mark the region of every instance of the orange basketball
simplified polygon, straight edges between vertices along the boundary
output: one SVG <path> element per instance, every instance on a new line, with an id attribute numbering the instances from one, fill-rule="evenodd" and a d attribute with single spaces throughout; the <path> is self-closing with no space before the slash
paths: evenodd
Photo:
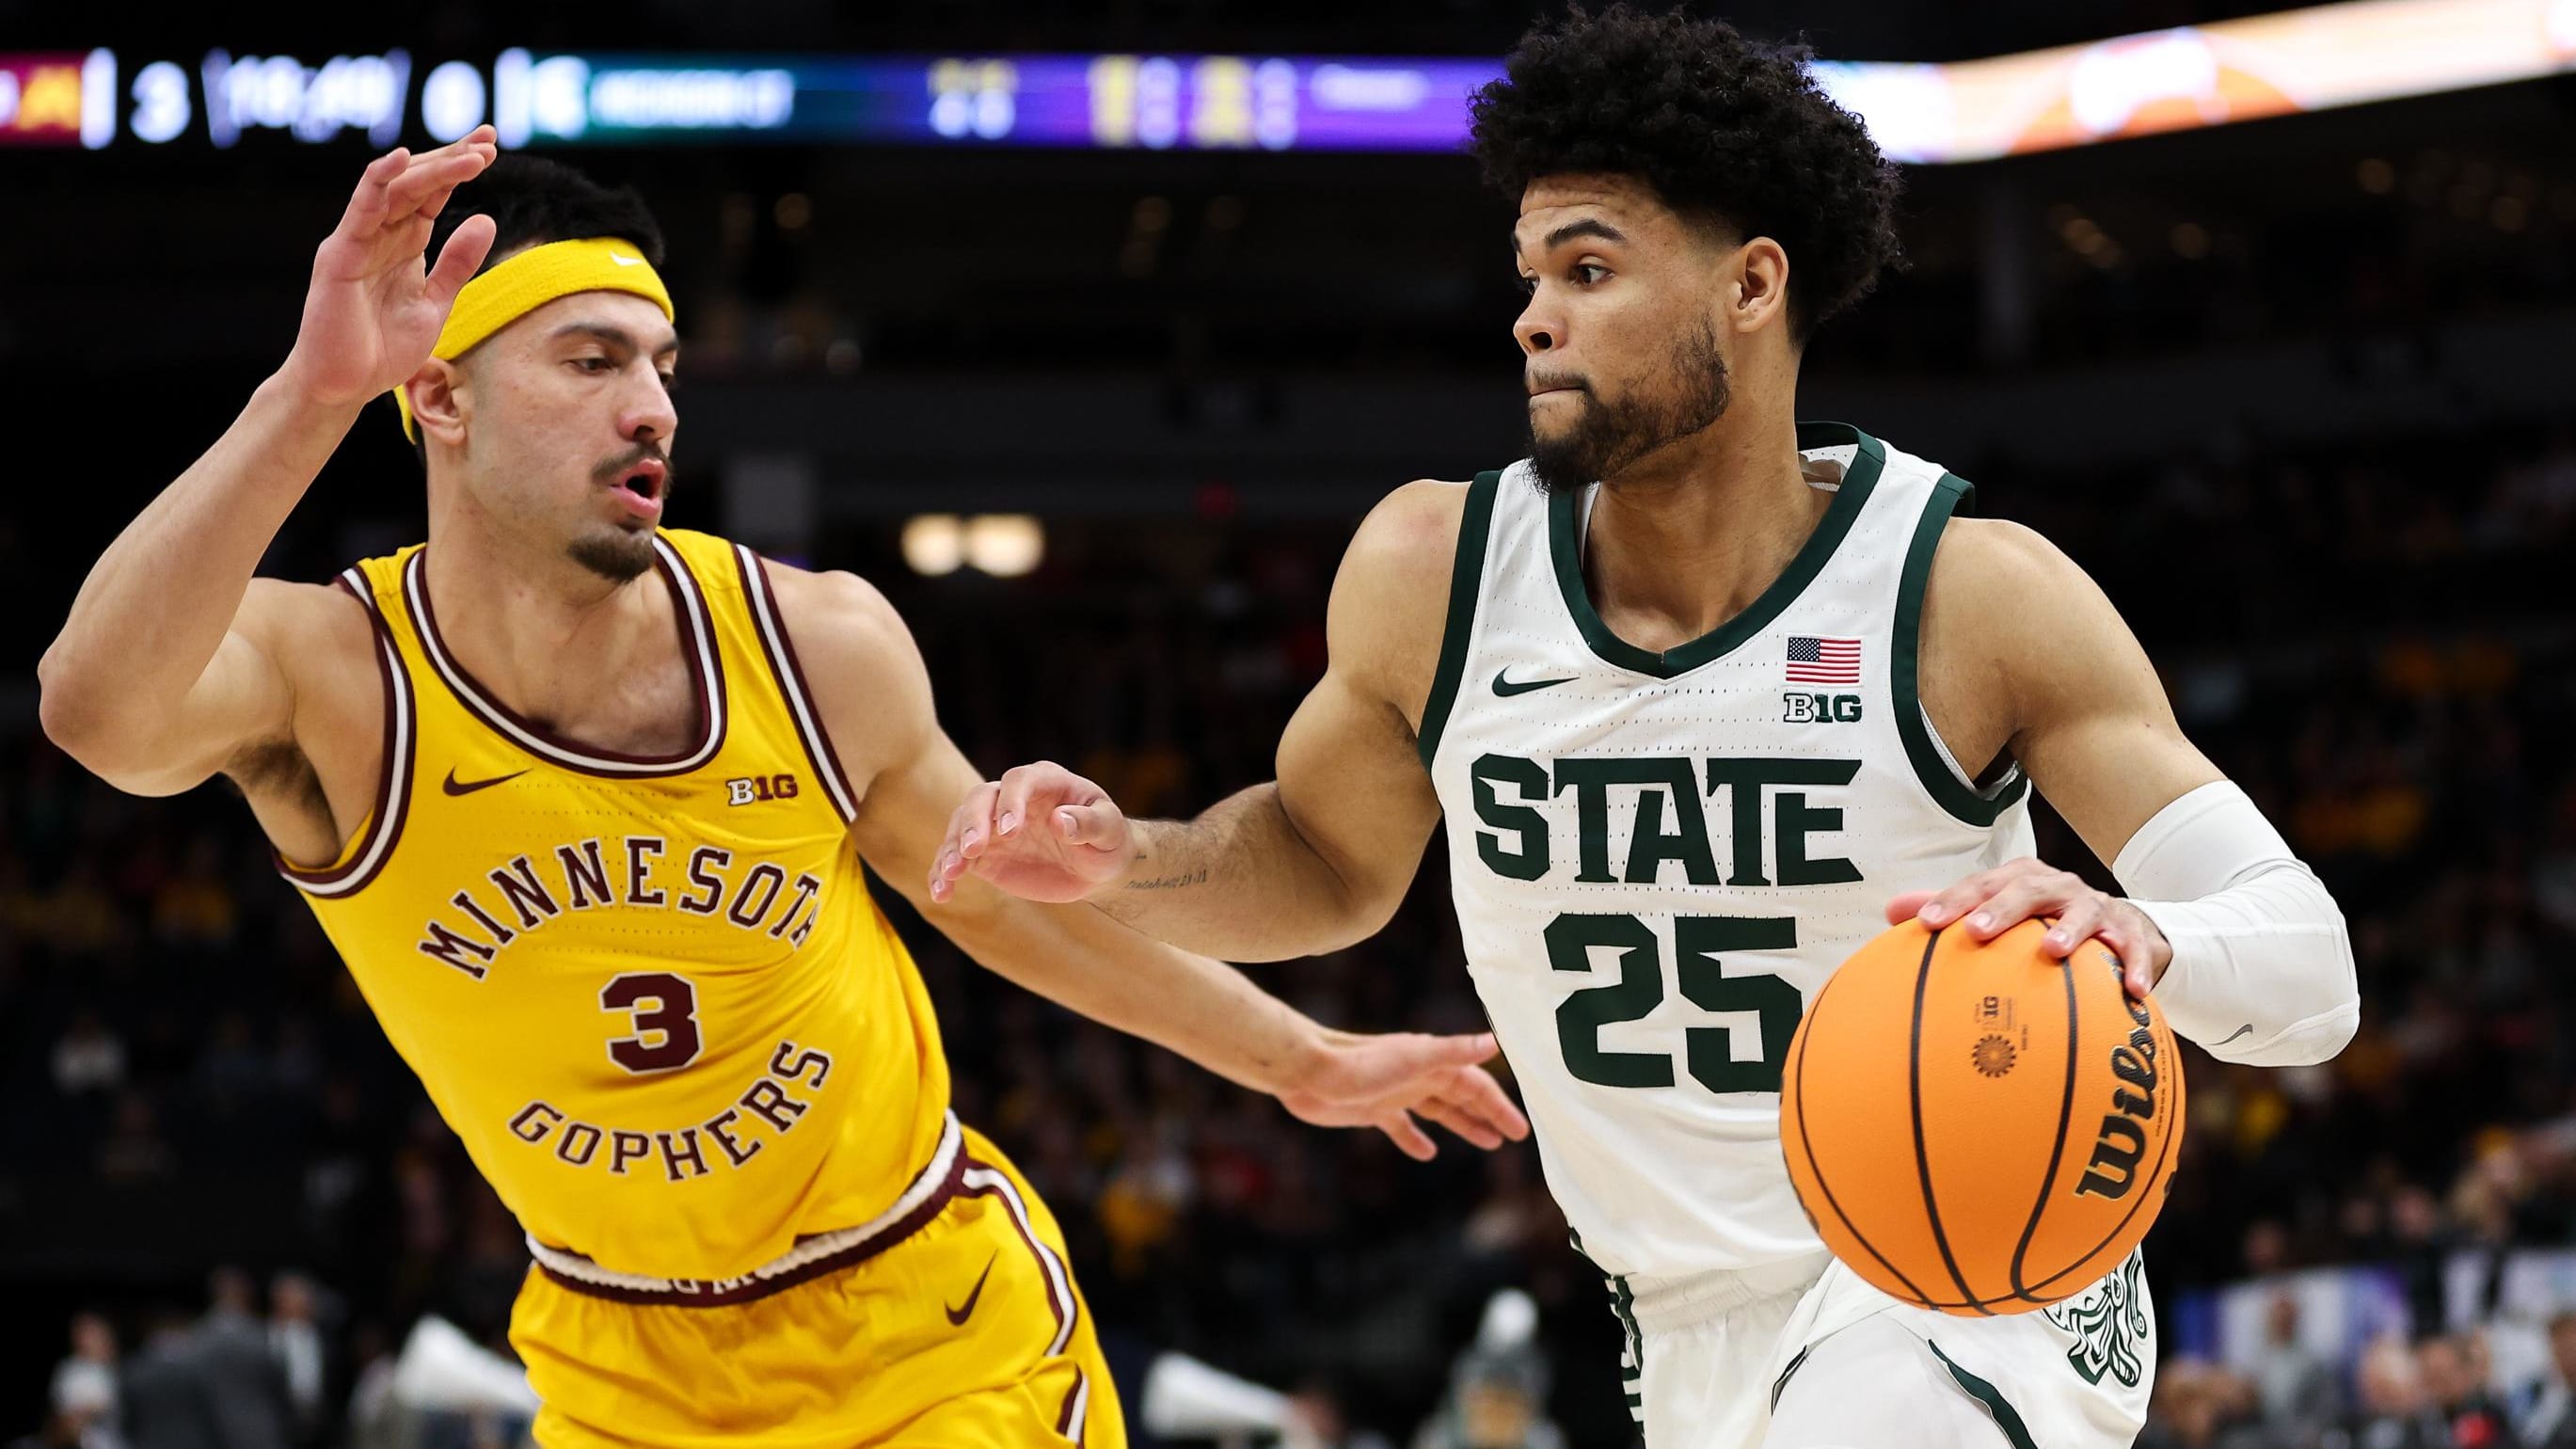
<path id="1" fill-rule="evenodd" d="M 2155 1003 L 2127 999 L 2115 957 L 2096 940 L 2062 963 L 2041 953 L 2042 924 L 2027 921 L 1986 945 L 1910 922 L 1876 937 L 1839 968 L 1812 1001 L 1785 1058 L 1781 1134 L 1792 1184 L 1826 1245 L 1862 1279 L 1905 1301 L 1963 1316 L 2026 1312 L 2078 1293 L 2121 1263 L 2147 1232 L 2165 1200 L 2183 1131 L 2184 1085 L 2172 1035 Z"/>

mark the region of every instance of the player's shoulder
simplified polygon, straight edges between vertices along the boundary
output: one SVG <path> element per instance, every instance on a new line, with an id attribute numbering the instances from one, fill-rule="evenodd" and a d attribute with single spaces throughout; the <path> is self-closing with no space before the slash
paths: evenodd
<path id="1" fill-rule="evenodd" d="M 754 555 L 754 565 L 760 569 L 778 607 L 781 619 L 809 673 L 820 667 L 855 667 L 888 662 L 894 651 L 912 651 L 911 632 L 881 588 L 854 572 L 834 569 L 809 569 Z"/>
<path id="2" fill-rule="evenodd" d="M 2071 559 L 2044 535 L 2026 525 L 2006 519 L 1956 515 L 1946 522 L 1934 563 L 1935 578 L 1945 570 L 2008 585 L 2024 585 L 2076 568 Z"/>
<path id="3" fill-rule="evenodd" d="M 1392 491 L 1373 507 L 1354 534 L 1335 580 L 1327 620 L 1333 671 L 1363 690 L 1409 710 L 1427 695 L 1450 608 L 1454 563 L 1471 493 L 1470 484 L 1418 479 Z"/>
<path id="4" fill-rule="evenodd" d="M 2042 613 L 2031 606 L 2075 592 L 2093 591 L 2091 579 L 2059 546 L 2032 527 L 2007 519 L 1955 515 L 1946 522 L 1930 567 L 1929 588 L 1954 600 L 1977 600 L 2003 612 Z"/>
<path id="5" fill-rule="evenodd" d="M 1945 526 L 1929 570 L 1925 599 L 1926 632 L 1975 638 L 2000 655 L 2018 655 L 2031 640 L 2055 636 L 2109 608 L 2096 582 L 2061 548 L 2037 530 L 2012 520 L 1954 516 Z"/>
<path id="6" fill-rule="evenodd" d="M 337 675 L 351 662 L 363 663 L 375 654 L 374 622 L 370 604 L 339 583 L 313 584 L 256 576 L 251 580 L 235 615 L 233 631 L 251 640 L 292 676 L 310 666 L 320 666 L 316 672 Z M 373 670 L 362 671 L 371 682 Z"/>
<path id="7" fill-rule="evenodd" d="M 805 568 L 753 555 L 750 563 L 759 570 L 774 601 L 796 671 L 801 676 L 849 780 L 860 791 L 890 760 L 902 757 L 937 727 L 926 663 L 908 627 L 881 589 L 860 575 L 844 570 Z"/>
<path id="8" fill-rule="evenodd" d="M 1412 591 L 1430 582 L 1444 586 L 1450 575 L 1473 486 L 1467 483 L 1425 479 L 1403 484 L 1379 500 L 1361 522 L 1346 552 L 1343 568 L 1345 581 Z"/>
<path id="9" fill-rule="evenodd" d="M 339 580 L 322 583 L 297 582 L 266 576 L 253 576 L 245 592 L 241 612 L 266 626 L 310 629 L 330 633 L 368 630 L 370 613 L 368 604 Z"/>

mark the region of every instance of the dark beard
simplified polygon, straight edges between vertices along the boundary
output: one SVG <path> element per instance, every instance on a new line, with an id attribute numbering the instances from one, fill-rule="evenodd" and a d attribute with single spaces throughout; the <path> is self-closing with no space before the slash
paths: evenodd
<path id="1" fill-rule="evenodd" d="M 572 560 L 595 574 L 619 584 L 630 582 L 652 567 L 655 560 L 652 531 L 639 531 L 613 536 L 590 535 L 575 540 L 566 551 Z"/>
<path id="2" fill-rule="evenodd" d="M 1666 369 L 1676 388 L 1665 399 L 1606 402 L 1586 386 L 1582 413 L 1574 428 L 1551 440 L 1541 440 L 1533 430 L 1529 447 L 1534 477 L 1542 491 L 1552 494 L 1576 491 L 1615 473 L 1669 443 L 1710 426 L 1724 414 L 1731 397 L 1727 372 L 1712 325 L 1706 323 L 1676 338 Z"/>

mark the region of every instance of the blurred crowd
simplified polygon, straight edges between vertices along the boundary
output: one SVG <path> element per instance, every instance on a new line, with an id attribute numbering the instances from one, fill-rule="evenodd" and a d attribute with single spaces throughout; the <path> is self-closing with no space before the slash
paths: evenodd
<path id="1" fill-rule="evenodd" d="M 874 222 L 882 206 L 798 197 L 786 220 L 732 176 L 677 175 L 657 157 L 650 191 L 705 190 L 668 210 L 680 253 L 672 268 L 689 322 L 691 377 L 845 375 L 865 369 L 1026 369 L 1032 358 L 1081 357 L 1088 368 L 1149 371 L 1176 379 L 1265 377 L 1285 371 L 1486 374 L 1512 357 L 1504 323 L 1522 304 L 1513 272 L 1466 240 L 1505 219 L 1497 199 L 1391 171 L 1358 171 L 1289 198 L 1264 194 L 1233 175 L 1160 177 L 1135 191 L 1061 190 L 1034 174 L 1014 186 L 924 196 L 981 245 L 960 249 L 952 237 L 886 235 Z M 1866 305 L 1841 318 L 1814 361 L 1820 378 L 2013 377 L 2277 347 L 2320 346 L 2352 377 L 2435 370 L 2461 325 L 2558 314 L 2576 300 L 2576 166 L 2511 134 L 2377 148 L 2313 147 L 2265 157 L 2279 192 L 2169 195 L 2122 172 L 2052 181 L 1997 215 L 1981 182 L 1932 170 L 1909 173 L 1909 267 L 1884 277 Z M 1308 264 L 1394 207 L 1410 219 L 1375 243 L 1364 275 Z M 1066 267 L 1116 258 L 1115 285 L 1066 286 Z M 1052 244 L 1033 252 L 999 242 L 1036 225 Z"/>
<path id="2" fill-rule="evenodd" d="M 2258 1360 L 2243 1371 L 2192 1359 L 2168 1364 L 2159 1371 L 2155 1397 L 2156 1420 L 2141 1449 L 2576 1449 L 2576 1311 L 2561 1313 L 2545 1325 L 2546 1356 L 2520 1373 L 2497 1369 L 2490 1331 L 2483 1327 L 2410 1337 L 2392 1334 L 2369 1343 L 2353 1365 L 2340 1365 L 2298 1343 L 2298 1305 L 2286 1295 L 2272 1300 L 2266 1341 Z"/>
<path id="3" fill-rule="evenodd" d="M 2040 526 L 2097 575 L 2157 656 L 2188 730 L 2281 824 L 2348 911 L 2366 1005 L 2360 1036 L 2329 1066 L 2265 1073 L 2191 1056 L 2192 1132 L 2149 1262 L 2160 1293 L 2333 1262 L 2385 1261 L 2404 1273 L 2416 1328 L 2346 1364 L 2303 1357 L 2290 1332 L 2254 1372 L 2167 1357 L 2153 1443 L 2351 1449 L 2576 1446 L 2576 1322 L 2548 1328 L 2554 1358 L 2519 1379 L 2492 1370 L 2483 1335 L 2446 1318 L 2440 1266 L 2461 1251 L 2576 1242 L 2576 995 L 2559 988 L 2576 929 L 2576 627 L 2562 601 L 2576 495 L 2576 437 L 2563 427 L 2391 440 L 2341 453 L 2233 439 L 2131 474 L 2045 475 L 2002 460 L 1951 460 L 1981 483 L 1986 510 Z M 497 1347 L 526 1258 L 517 1231 L 425 1102 L 223 786 L 145 802 L 100 786 L 41 740 L 24 695 L 0 735 L 0 1119 L 0 1229 L 61 1250 L 26 1278 L 72 1342 L 0 1371 L 0 1392 L 36 1443 L 161 1448 L 339 1443 L 359 1385 L 427 1314 Z M 1166 1055 L 1090 1026 L 977 970 L 897 908 L 939 1006 L 962 1113 L 1006 1146 L 1059 1211 L 1099 1318 L 1137 1362 L 1173 1347 L 1294 1397 L 1311 1443 L 1485 1446 L 1626 1443 L 1614 1323 L 1525 1149 L 1410 1164 L 1374 1135 L 1320 1133 Z M 950 729 L 985 768 L 1053 756 L 1101 781 L 1138 814 L 1184 812 L 1265 775 L 1280 726 L 1323 664 L 1322 608 L 1344 532 L 1215 517 L 1184 525 L 1057 526 L 1046 565 L 1026 580 L 909 577 L 880 537 L 826 538 L 814 558 L 879 578 L 920 633 Z M 1479 1026 L 1437 864 L 1384 934 L 1331 957 L 1258 969 L 1272 989 L 1334 1025 L 1452 1030 Z M 1527 1352 L 1457 1356 L 1503 1288 L 1536 1308 Z M 169 1437 L 154 1391 L 185 1381 L 217 1437 Z M 24 534 L 0 533 L 0 563 L 59 573 Z M 2075 865 L 2083 848 L 2046 818 L 2042 853 Z M 272 562 L 320 578 L 344 559 Z"/>
<path id="4" fill-rule="evenodd" d="M 238 1267 L 223 1266 L 209 1276 L 207 1311 L 192 1318 L 164 1305 L 145 1315 L 131 1352 L 121 1352 L 117 1326 L 103 1313 L 82 1310 L 69 1323 L 69 1351 L 55 1367 L 48 1385 L 50 1413 L 41 1429 L 14 1444 L 105 1449 L 198 1446 L 208 1449 L 263 1445 L 285 1448 L 318 1445 L 337 1420 L 325 1402 L 327 1344 L 317 1286 L 297 1272 L 280 1273 L 269 1283 L 264 1315 L 253 1278 Z"/>

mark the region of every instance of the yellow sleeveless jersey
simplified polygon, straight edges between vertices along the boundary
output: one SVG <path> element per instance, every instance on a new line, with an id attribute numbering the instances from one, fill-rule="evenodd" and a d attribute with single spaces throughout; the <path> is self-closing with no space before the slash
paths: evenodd
<path id="1" fill-rule="evenodd" d="M 856 805 L 814 711 L 759 557 L 718 537 L 668 530 L 657 537 L 659 585 L 673 590 L 699 711 L 693 745 L 671 758 L 645 758 L 585 749 L 510 713 L 446 652 L 428 599 L 422 546 L 353 567 L 341 579 L 373 612 L 386 695 L 386 773 L 370 818 L 327 869 L 279 865 L 303 892 L 386 1030 L 483 1173 L 540 1247 L 567 1250 L 615 1273 L 715 1283 L 775 1263 L 804 1240 L 857 1228 L 887 1213 L 942 1151 L 950 1085 L 930 1005 L 910 957 L 871 898 L 846 827 Z"/>

